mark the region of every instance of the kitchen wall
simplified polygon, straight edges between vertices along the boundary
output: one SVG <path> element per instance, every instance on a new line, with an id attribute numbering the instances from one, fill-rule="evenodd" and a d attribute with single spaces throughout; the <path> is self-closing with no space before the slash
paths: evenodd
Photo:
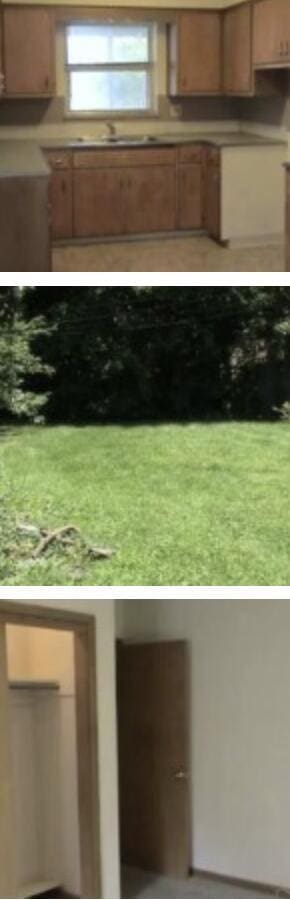
<path id="1" fill-rule="evenodd" d="M 142 0 L 142 8 L 174 8 L 178 9 L 183 8 L 191 8 L 220 9 L 243 2 L 247 2 L 247 0 L 182 0 L 182 4 L 176 0 L 149 0 Z M 140 8 L 140 4 L 139 0 L 126 0 L 125 5 L 123 0 L 110 0 L 109 7 L 136 7 Z M 71 6 L 75 5 L 82 6 L 80 5 L 88 6 L 87 0 L 61 0 L 61 5 L 67 5 Z M 104 0 L 90 0 L 89 6 L 104 6 Z M 51 5 L 55 6 L 55 0 L 42 0 L 43 5 Z M 8 0 L 8 2 L 20 4 L 28 2 L 26 0 Z M 39 0 L 30 0 L 30 5 L 39 5 Z M 0 0 L 0 5 L 4 1 Z"/>
<path id="2" fill-rule="evenodd" d="M 115 677 L 115 626 L 113 601 L 84 600 L 80 601 L 72 600 L 38 600 L 38 605 L 88 613 L 95 616 L 97 648 L 97 703 L 99 767 L 100 815 L 102 882 L 102 898 L 120 898 L 119 857 L 118 794 L 117 765 Z M 37 640 L 37 648 L 38 658 L 30 670 L 32 675 L 42 667 L 41 655 L 44 649 Z M 66 676 L 61 659 L 59 661 L 61 677 L 65 676 L 64 685 L 66 690 L 69 683 L 67 679 L 69 669 L 65 666 Z M 18 666 L 14 670 L 14 677 L 21 677 L 20 660 Z M 51 660 L 51 654 L 45 650 L 45 657 L 47 661 Z M 16 652 L 10 658 L 15 666 Z M 26 652 L 24 647 L 22 658 L 22 664 Z M 29 604 L 29 599 L 22 602 Z"/>
<path id="3" fill-rule="evenodd" d="M 287 600 L 146 600 L 116 602 L 118 637 L 131 640 L 185 639 L 189 642 L 191 654 L 191 694 L 192 772 L 193 776 L 192 799 L 193 832 L 192 863 L 196 868 L 253 880 L 290 888 L 289 832 L 290 828 L 290 657 L 289 652 L 290 606 Z"/>
<path id="4" fill-rule="evenodd" d="M 157 26 L 157 62 L 155 80 L 155 89 L 158 100 L 158 116 L 143 118 L 134 117 L 115 119 L 120 132 L 132 134 L 144 133 L 144 130 L 153 133 L 181 130 L 190 130 L 194 127 L 200 128 L 233 127 L 231 120 L 235 111 L 233 101 L 228 98 L 208 97 L 174 101 L 167 97 L 167 24 L 161 20 Z M 20 137 L 77 137 L 81 136 L 98 137 L 104 133 L 104 120 L 95 118 L 67 118 L 65 108 L 65 27 L 58 24 L 56 36 L 56 47 L 57 97 L 51 101 L 41 100 L 26 100 L 0 101 L 0 124 L 2 137 L 9 136 L 11 128 L 16 129 L 13 134 Z"/>

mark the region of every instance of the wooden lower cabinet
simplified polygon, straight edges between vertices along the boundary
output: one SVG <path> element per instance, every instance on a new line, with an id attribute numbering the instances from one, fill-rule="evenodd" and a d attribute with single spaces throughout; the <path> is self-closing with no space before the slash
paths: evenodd
<path id="1" fill-rule="evenodd" d="M 73 180 L 74 211 L 73 216 L 73 233 L 75 237 L 85 237 L 141 233 L 174 230 L 176 205 L 175 186 L 175 167 L 145 166 L 128 169 L 79 169 L 74 171 Z"/>
<path id="2" fill-rule="evenodd" d="M 0 178 L 0 271 L 10 272 L 35 271 L 43 272 L 51 270 L 51 259 L 49 233 L 48 200 L 48 176 L 28 176 L 24 177 L 14 177 Z"/>
<path id="3" fill-rule="evenodd" d="M 182 229 L 202 229 L 204 217 L 203 186 L 203 168 L 201 164 L 185 164 L 178 167 L 177 176 L 177 228 Z"/>
<path id="4" fill-rule="evenodd" d="M 126 180 L 125 197 L 125 229 L 128 234 L 162 231 L 173 231 L 176 226 L 176 177 L 175 166 L 156 166 L 138 167 L 128 171 Z"/>
<path id="5" fill-rule="evenodd" d="M 204 206 L 204 212 L 205 228 L 210 237 L 218 241 L 221 239 L 221 177 L 220 154 L 219 150 L 208 150 L 205 165 L 205 183 Z"/>
<path id="6" fill-rule="evenodd" d="M 51 231 L 53 240 L 92 238 L 185 230 L 206 229 L 216 240 L 220 239 L 220 150 L 200 144 L 189 144 L 178 148 L 175 153 L 170 148 L 159 152 L 160 159 L 155 155 L 149 156 L 150 151 L 119 151 L 113 155 L 113 151 L 90 151 L 76 152 L 72 155 L 67 151 L 47 151 L 46 156 L 52 169 L 50 183 Z"/>
<path id="7" fill-rule="evenodd" d="M 285 239 L 285 267 L 286 271 L 290 271 L 290 167 L 286 169 L 286 221 L 285 226 L 286 224 L 285 232 L 286 230 Z"/>
<path id="8" fill-rule="evenodd" d="M 73 203 L 72 192 L 72 174 L 70 170 L 54 170 L 51 175 L 49 189 L 50 215 L 51 231 L 52 239 L 57 240 L 72 238 L 73 234 L 72 229 L 72 207 Z"/>
<path id="9" fill-rule="evenodd" d="M 73 233 L 75 237 L 94 237 L 112 235 L 121 235 L 124 231 L 124 200 L 123 195 L 124 169 L 78 169 L 73 172 Z"/>

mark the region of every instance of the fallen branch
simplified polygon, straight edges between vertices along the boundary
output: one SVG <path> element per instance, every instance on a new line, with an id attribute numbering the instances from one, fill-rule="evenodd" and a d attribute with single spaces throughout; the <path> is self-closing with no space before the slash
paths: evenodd
<path id="1" fill-rule="evenodd" d="M 113 548 L 107 547 L 91 546 L 82 536 L 79 528 L 73 525 L 68 524 L 52 531 L 45 528 L 23 523 L 17 523 L 17 530 L 25 536 L 38 539 L 37 545 L 31 555 L 33 559 L 37 559 L 46 552 L 47 548 L 54 542 L 60 542 L 64 547 L 73 546 L 73 538 L 78 536 L 88 555 L 95 559 L 110 559 L 116 552 Z"/>
<path id="2" fill-rule="evenodd" d="M 67 525 L 50 532 L 44 533 L 44 535 L 31 555 L 34 559 L 38 558 L 41 554 L 45 552 L 48 546 L 54 541 L 62 540 L 63 537 L 71 533 L 80 534 L 79 528 L 71 525 Z"/>

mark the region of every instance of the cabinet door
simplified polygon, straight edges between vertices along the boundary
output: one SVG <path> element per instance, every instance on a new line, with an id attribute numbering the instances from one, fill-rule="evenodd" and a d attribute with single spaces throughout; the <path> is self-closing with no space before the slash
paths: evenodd
<path id="1" fill-rule="evenodd" d="M 178 214 L 177 227 L 181 229 L 198 229 L 202 227 L 203 223 L 203 168 L 201 164 L 189 164 L 178 167 L 178 181 L 177 194 Z"/>
<path id="2" fill-rule="evenodd" d="M 220 93 L 221 87 L 221 17 L 219 13 L 208 11 L 193 11 L 179 13 L 177 24 L 175 69 L 176 67 L 175 91 L 172 83 L 172 92 L 180 95 L 197 93 L 202 94 Z"/>
<path id="3" fill-rule="evenodd" d="M 53 95 L 55 82 L 54 73 L 53 20 L 51 11 L 44 8 L 28 9 L 16 8 L 4 8 L 3 14 L 5 85 L 6 93 L 10 95 L 49 96 Z"/>
<path id="4" fill-rule="evenodd" d="M 221 205 L 220 201 L 221 191 L 221 181 L 220 156 L 219 151 L 209 150 L 206 168 L 205 187 L 205 226 L 210 236 L 217 240 L 221 239 Z"/>
<path id="5" fill-rule="evenodd" d="M 14 177 L 0 179 L 0 271 L 29 272 L 37 271 L 46 272 L 50 270 L 51 266 L 48 220 L 48 177 Z"/>
<path id="6" fill-rule="evenodd" d="M 55 170 L 51 173 L 49 188 L 50 215 L 51 227 L 52 239 L 63 239 L 72 237 L 72 175 L 70 170 L 59 171 Z"/>
<path id="7" fill-rule="evenodd" d="M 251 93 L 253 88 L 252 47 L 252 6 L 249 2 L 243 5 L 231 8 L 224 13 L 224 89 L 227 94 L 244 94 Z"/>
<path id="8" fill-rule="evenodd" d="M 254 7 L 254 65 L 258 66 L 269 65 L 283 65 L 288 66 L 290 63 L 290 5 L 289 0 L 256 0 Z"/>
<path id="9" fill-rule="evenodd" d="M 286 244 L 285 248 L 286 252 L 286 266 L 285 264 L 286 271 L 290 271 L 290 172 L 288 169 L 286 172 Z"/>
<path id="10" fill-rule="evenodd" d="M 121 234 L 124 230 L 123 199 L 124 170 L 118 169 L 80 169 L 73 172 L 73 233 L 75 237 L 89 237 Z"/>
<path id="11" fill-rule="evenodd" d="M 176 174 L 175 167 L 167 166 L 148 166 L 127 170 L 125 199 L 126 205 L 126 233 L 140 233 L 175 230 L 176 225 Z"/>

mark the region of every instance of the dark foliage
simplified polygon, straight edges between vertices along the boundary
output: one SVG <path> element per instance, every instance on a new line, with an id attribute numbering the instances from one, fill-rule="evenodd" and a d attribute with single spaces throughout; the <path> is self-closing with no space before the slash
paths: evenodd
<path id="1" fill-rule="evenodd" d="M 128 287 L 87 288 L 83 287 L 26 288 L 23 301 L 27 322 L 39 315 L 45 320 L 47 332 L 36 333 L 33 340 L 33 352 L 54 370 L 45 411 L 48 420 L 74 422 L 119 420 L 124 421 L 176 419 L 255 418 L 270 418 L 290 400 L 290 294 L 287 288 L 172 287 L 135 289 Z M 46 388 L 45 373 L 30 373 L 27 383 L 30 391 L 44 393 Z"/>

